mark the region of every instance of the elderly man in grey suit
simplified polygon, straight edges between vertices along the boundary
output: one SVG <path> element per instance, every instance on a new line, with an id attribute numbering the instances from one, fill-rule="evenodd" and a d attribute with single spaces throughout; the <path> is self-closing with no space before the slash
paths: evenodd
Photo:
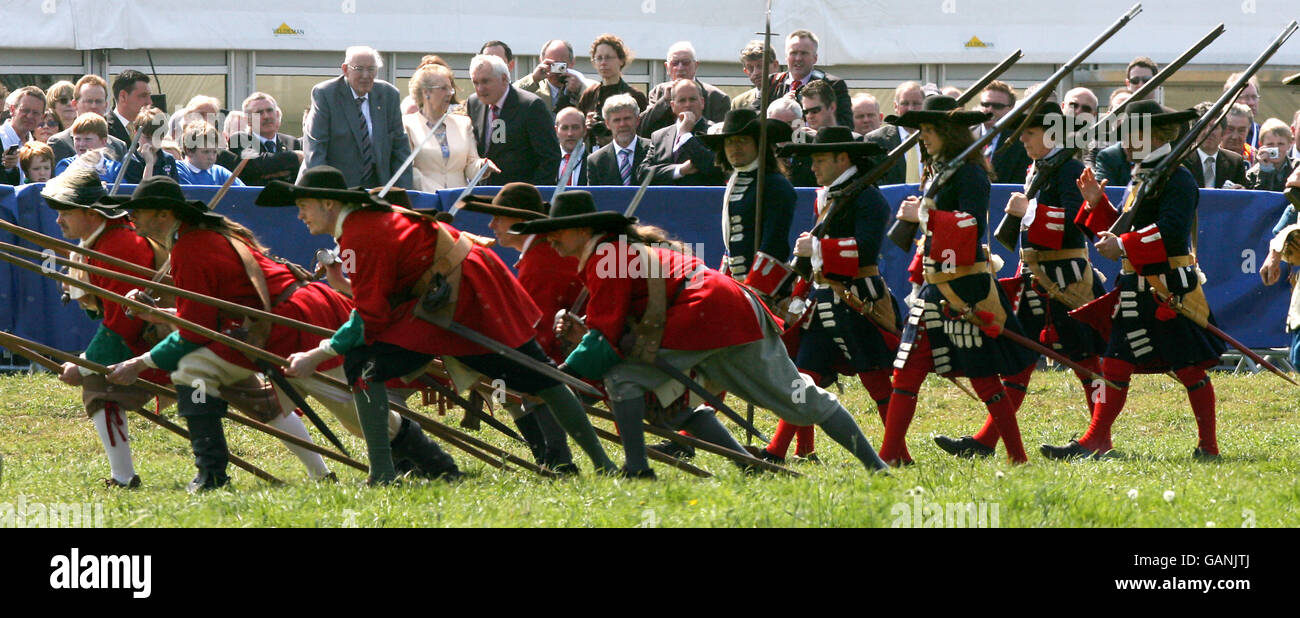
<path id="1" fill-rule="evenodd" d="M 355 46 L 347 49 L 340 77 L 317 84 L 311 92 L 312 103 L 304 127 L 304 161 L 300 172 L 319 165 L 329 165 L 341 170 L 350 186 L 374 187 L 386 183 L 410 153 L 410 147 L 402 122 L 400 107 L 401 96 L 394 86 L 375 77 L 382 64 L 379 53 L 371 47 Z M 411 171 L 408 167 L 397 181 L 396 187 L 412 188 Z"/>
<path id="2" fill-rule="evenodd" d="M 643 137 L 649 137 L 656 131 L 674 123 L 678 120 L 671 110 L 671 88 L 673 83 L 680 79 L 694 80 L 704 100 L 703 117 L 713 123 L 720 123 L 731 106 L 731 98 L 715 86 L 699 81 L 696 77 L 699 65 L 693 45 L 687 41 L 680 41 L 669 47 L 665 64 L 669 80 L 657 85 L 649 92 L 647 109 L 642 110 L 638 134 Z"/>

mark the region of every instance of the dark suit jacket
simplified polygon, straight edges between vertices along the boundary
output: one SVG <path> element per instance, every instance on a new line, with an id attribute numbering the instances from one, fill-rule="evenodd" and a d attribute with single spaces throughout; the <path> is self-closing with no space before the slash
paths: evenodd
<path id="1" fill-rule="evenodd" d="M 640 174 L 647 173 L 653 174 L 652 185 L 702 186 L 724 184 L 725 180 L 723 173 L 714 163 L 715 155 L 698 137 L 706 133 L 712 123 L 702 118 L 697 122 L 693 132 L 697 137 L 686 141 L 676 154 L 672 151 L 678 137 L 677 124 L 673 124 L 657 131 L 650 137 L 650 146 L 637 174 L 637 178 L 645 178 Z M 698 172 L 676 179 L 672 178 L 675 165 L 689 161 L 693 162 Z"/>
<path id="2" fill-rule="evenodd" d="M 583 168 L 589 170 L 588 183 L 593 186 L 608 185 L 618 186 L 623 185 L 622 178 L 618 167 L 617 146 L 613 141 L 587 156 L 587 165 Z M 637 185 L 643 178 L 641 174 L 641 167 L 649 147 L 649 143 L 645 138 L 637 137 L 633 145 L 634 153 L 632 163 L 632 176 L 631 183 Z"/>
<path id="3" fill-rule="evenodd" d="M 891 151 L 903 143 L 898 128 L 894 125 L 887 123 L 863 136 L 863 142 L 876 144 L 887 151 Z M 902 184 L 906 183 L 906 158 L 894 164 L 877 184 L 878 186 Z M 879 159 L 883 162 L 883 156 Z"/>
<path id="4" fill-rule="evenodd" d="M 127 129 L 120 121 L 115 111 L 109 111 L 107 116 L 109 135 L 122 141 L 127 144 L 131 142 L 131 137 L 130 133 Z"/>
<path id="5" fill-rule="evenodd" d="M 1247 166 L 1243 157 L 1219 147 L 1215 160 L 1215 188 L 1222 188 L 1226 180 L 1238 185 L 1245 186 Z M 1194 149 L 1192 154 L 1182 161 L 1182 165 L 1190 171 L 1195 179 L 1198 187 L 1205 187 L 1205 179 L 1199 149 Z"/>
<path id="6" fill-rule="evenodd" d="M 587 159 L 591 150 L 584 150 L 585 154 L 583 155 L 581 164 L 573 175 L 571 186 L 585 186 L 589 185 L 589 166 Z M 551 184 L 559 184 L 561 176 L 564 170 L 564 165 L 563 154 L 560 154 L 560 160 L 557 164 L 555 178 Z M 579 149 L 575 146 L 575 151 Z"/>
<path id="7" fill-rule="evenodd" d="M 577 107 L 580 94 L 574 94 L 565 90 L 559 94 L 555 103 L 552 102 L 552 90 L 554 86 L 546 79 L 538 81 L 533 80 L 532 73 L 513 82 L 513 87 L 538 96 L 552 115 L 566 107 Z"/>
<path id="8" fill-rule="evenodd" d="M 1005 184 L 1016 184 L 1023 185 L 1026 179 L 1028 167 L 1032 164 L 1032 160 L 1028 155 L 1023 144 L 1018 139 L 1013 142 L 1004 150 L 1002 149 L 1014 128 L 1009 128 L 1001 134 L 994 146 L 995 151 L 991 162 L 996 176 L 993 182 Z"/>
<path id="9" fill-rule="evenodd" d="M 821 79 L 828 82 L 835 94 L 836 118 L 838 126 L 853 127 L 852 103 L 847 86 L 844 80 L 818 69 L 814 68 L 801 86 L 806 85 L 809 80 Z M 789 74 L 786 71 L 772 75 L 772 100 L 785 95 L 789 90 L 789 85 L 784 83 Z M 798 90 L 795 92 L 796 99 L 801 100 Z"/>
<path id="10" fill-rule="evenodd" d="M 238 166 L 240 150 L 254 145 L 258 150 L 258 156 L 247 163 L 239 177 L 247 186 L 264 186 L 271 180 L 281 180 L 291 183 L 296 181 L 298 170 L 301 163 L 295 151 L 301 151 L 302 147 L 301 142 L 298 138 L 278 132 L 274 141 L 275 153 L 263 147 L 260 137 L 247 132 L 241 132 L 230 136 L 229 150 L 224 153 L 229 155 L 228 162 Z M 233 172 L 235 168 L 219 162 Z"/>
<path id="11" fill-rule="evenodd" d="M 361 185 L 366 174 L 361 165 L 361 139 L 366 127 L 358 112 L 353 92 L 342 76 L 316 84 L 311 91 L 311 105 L 304 127 L 304 160 L 301 169 L 308 169 L 321 165 L 331 165 L 342 172 L 349 186 Z M 377 183 L 385 184 L 410 153 L 410 146 L 401 117 L 400 103 L 402 96 L 395 87 L 381 80 L 376 80 L 368 97 L 372 129 L 370 139 Z M 394 186 L 412 188 L 411 168 L 407 168 Z"/>
<path id="12" fill-rule="evenodd" d="M 1109 181 L 1107 186 L 1118 187 L 1123 187 L 1128 185 L 1131 179 L 1132 162 L 1128 160 L 1121 144 L 1117 143 L 1102 149 L 1097 155 L 1093 167 L 1098 182 L 1104 179 Z"/>
<path id="13" fill-rule="evenodd" d="M 479 100 L 477 94 L 471 95 L 465 106 L 473 124 L 480 155 L 490 159 L 501 169 L 501 173 L 491 175 L 488 179 L 490 185 L 502 185 L 512 182 L 525 182 L 537 185 L 555 185 L 560 158 L 560 148 L 554 128 L 554 120 L 539 97 L 511 86 L 500 105 L 500 121 L 504 123 L 504 139 L 499 142 L 492 141 L 484 152 L 484 134 L 493 135 L 492 128 L 487 126 L 488 107 Z"/>
<path id="14" fill-rule="evenodd" d="M 70 128 L 51 136 L 47 143 L 53 151 L 56 162 L 76 155 L 72 139 L 71 129 Z M 107 145 L 115 160 L 121 161 L 126 153 L 128 143 L 110 135 Z"/>
<path id="15" fill-rule="evenodd" d="M 648 107 L 641 112 L 638 136 L 649 137 L 654 132 L 676 121 L 670 105 L 670 91 L 672 82 L 665 82 L 655 86 L 648 95 Z M 705 105 L 703 113 L 704 118 L 716 123 L 723 121 L 726 113 L 731 107 L 731 98 L 713 85 L 702 82 L 697 79 L 696 83 L 703 93 Z"/>

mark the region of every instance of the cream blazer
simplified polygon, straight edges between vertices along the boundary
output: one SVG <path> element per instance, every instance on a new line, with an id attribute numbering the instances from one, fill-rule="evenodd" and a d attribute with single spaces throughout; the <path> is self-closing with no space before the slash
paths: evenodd
<path id="1" fill-rule="evenodd" d="M 446 133 L 450 155 L 444 159 L 438 137 L 430 138 L 413 161 L 413 190 L 428 192 L 447 188 L 464 187 L 484 163 L 477 151 L 474 132 L 470 118 L 462 114 L 453 113 L 446 116 Z M 403 115 L 403 123 L 413 152 L 429 133 L 428 121 L 420 112 Z"/>

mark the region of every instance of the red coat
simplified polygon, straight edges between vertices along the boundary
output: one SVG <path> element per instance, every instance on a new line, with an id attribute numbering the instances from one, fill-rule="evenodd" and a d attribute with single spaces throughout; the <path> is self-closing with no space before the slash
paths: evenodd
<path id="1" fill-rule="evenodd" d="M 105 229 L 89 248 L 116 258 L 151 269 L 156 268 L 155 255 L 148 241 L 135 233 L 133 226 L 130 222 L 109 220 Z M 126 345 L 137 355 L 148 351 L 151 347 L 142 340 L 142 333 L 147 323 L 137 317 L 128 317 L 120 304 L 100 299 L 104 327 L 122 337 Z M 124 296 L 138 285 L 122 282 L 99 274 L 89 274 L 90 283 Z M 137 274 L 92 257 L 87 259 L 87 264 L 130 275 Z"/>
<path id="2" fill-rule="evenodd" d="M 172 250 L 172 276 L 177 287 L 257 309 L 263 309 L 262 303 L 235 250 L 227 239 L 219 233 L 182 224 L 178 238 Z M 273 313 L 333 330 L 347 321 L 352 307 L 349 300 L 321 283 L 314 283 L 297 289 L 291 297 L 272 309 Z M 244 319 L 200 302 L 177 298 L 177 310 L 180 317 L 219 332 L 239 326 Z M 265 350 L 282 357 L 316 347 L 322 337 L 275 324 L 271 329 Z M 272 301 L 297 280 L 289 269 L 254 250 L 253 254 L 265 276 Z M 222 359 L 248 369 L 256 368 L 243 354 L 187 329 L 180 329 L 180 336 L 187 341 L 208 346 Z M 340 363 L 340 359 L 334 359 L 324 370 Z"/>
<path id="3" fill-rule="evenodd" d="M 343 223 L 339 245 L 344 259 L 354 259 L 356 273 L 352 274 L 353 299 L 365 325 L 365 343 L 384 342 L 425 354 L 460 356 L 485 354 L 491 352 L 416 316 L 411 312 L 416 299 L 407 300 L 395 307 L 390 306 L 389 296 L 409 291 L 432 263 L 438 239 L 437 226 L 444 225 L 453 239 L 459 238 L 460 232 L 451 226 L 392 212 L 359 210 L 348 213 Z M 517 348 L 536 336 L 535 328 L 542 313 L 502 260 L 492 251 L 476 245 L 463 262 L 458 299 L 452 320 L 512 348 Z"/>
<path id="4" fill-rule="evenodd" d="M 563 362 L 564 353 L 557 348 L 553 325 L 553 318 L 559 310 L 571 308 L 583 289 L 583 284 L 577 271 L 578 261 L 576 257 L 561 257 L 544 238 L 537 235 L 516 264 L 519 282 L 541 311 L 541 316 L 535 332 L 538 342 L 549 355 L 558 362 Z"/>
<path id="5" fill-rule="evenodd" d="M 763 338 L 764 333 L 742 284 L 715 270 L 707 268 L 699 258 L 663 248 L 652 248 L 658 257 L 666 280 L 666 291 L 669 302 L 661 348 L 681 350 L 704 350 L 744 344 Z M 648 295 L 646 279 L 641 272 L 639 253 L 629 244 L 619 243 L 611 236 L 602 241 L 584 263 L 581 277 L 591 292 L 586 315 L 587 326 L 600 331 L 613 346 L 618 347 L 629 317 L 641 318 L 646 308 Z M 686 277 L 693 272 L 697 272 L 688 286 Z"/>

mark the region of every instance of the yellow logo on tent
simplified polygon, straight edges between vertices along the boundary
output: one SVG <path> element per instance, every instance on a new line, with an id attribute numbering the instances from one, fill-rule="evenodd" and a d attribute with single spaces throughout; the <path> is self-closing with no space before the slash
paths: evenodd
<path id="1" fill-rule="evenodd" d="M 287 23 L 283 23 L 273 31 L 273 34 L 277 36 L 300 36 L 306 33 L 304 30 L 290 28 Z"/>
<path id="2" fill-rule="evenodd" d="M 982 41 L 976 36 L 972 36 L 972 38 L 965 43 L 963 47 L 970 48 L 983 48 L 992 47 L 992 44 L 986 43 Z"/>

